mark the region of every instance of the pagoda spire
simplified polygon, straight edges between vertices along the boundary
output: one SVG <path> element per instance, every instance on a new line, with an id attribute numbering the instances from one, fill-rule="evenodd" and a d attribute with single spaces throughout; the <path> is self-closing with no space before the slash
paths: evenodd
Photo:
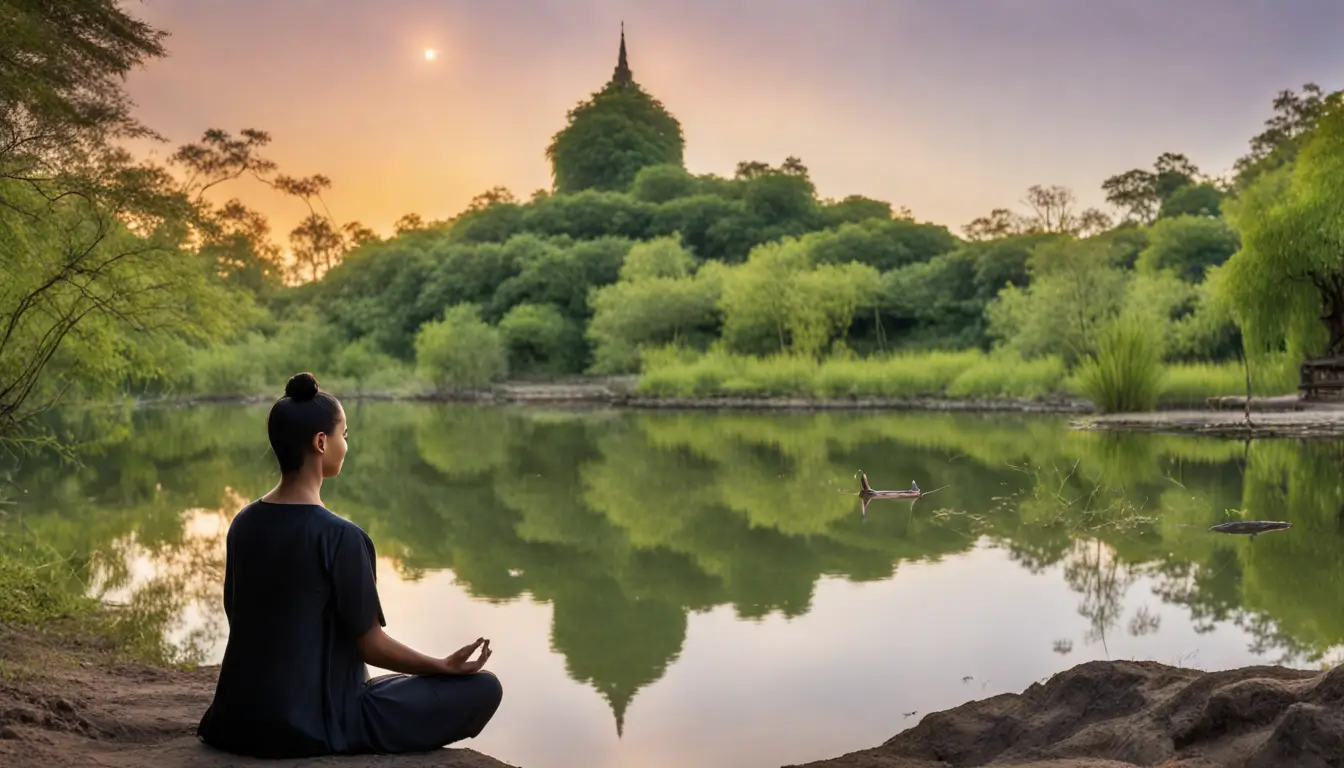
<path id="1" fill-rule="evenodd" d="M 624 34 L 624 26 L 622 20 L 621 25 L 620 44 L 618 58 L 618 62 L 613 74 L 612 82 L 616 84 L 623 89 L 629 87 L 633 82 L 633 76 L 628 64 L 627 52 Z"/>

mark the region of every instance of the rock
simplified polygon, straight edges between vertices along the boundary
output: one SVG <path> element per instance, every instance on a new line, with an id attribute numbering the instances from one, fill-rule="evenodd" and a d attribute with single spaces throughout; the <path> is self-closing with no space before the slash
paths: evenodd
<path id="1" fill-rule="evenodd" d="M 1083 663 L 1019 694 L 1004 694 L 933 714 L 878 747 L 808 764 L 807 768 L 955 768 L 966 766 L 1161 766 L 1165 768 L 1242 765 L 1257 768 L 1292 765 L 1304 768 L 1344 768 L 1344 667 L 1318 672 L 1261 666 L 1207 673 L 1149 662 L 1116 661 Z"/>

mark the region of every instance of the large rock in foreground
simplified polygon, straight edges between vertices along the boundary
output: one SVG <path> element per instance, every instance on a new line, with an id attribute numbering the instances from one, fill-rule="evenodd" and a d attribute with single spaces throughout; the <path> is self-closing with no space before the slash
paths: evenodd
<path id="1" fill-rule="evenodd" d="M 1253 667 L 1209 673 L 1148 662 L 1088 662 L 1016 694 L 1005 694 L 925 716 L 919 724 L 875 748 L 807 765 L 811 768 L 947 768 L 967 766 L 1054 766 L 1198 768 L 1218 766 L 1321 768 L 1344 766 L 1344 665 L 1323 673 L 1275 667 Z"/>

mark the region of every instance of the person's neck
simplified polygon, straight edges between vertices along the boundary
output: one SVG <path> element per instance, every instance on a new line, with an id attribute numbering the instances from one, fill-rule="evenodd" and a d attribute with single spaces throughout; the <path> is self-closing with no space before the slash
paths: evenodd
<path id="1" fill-rule="evenodd" d="M 268 493 L 262 497 L 263 501 L 279 504 L 306 504 L 323 505 L 320 495 L 322 480 L 321 473 L 306 466 L 303 470 L 295 473 L 282 475 L 280 482 Z"/>

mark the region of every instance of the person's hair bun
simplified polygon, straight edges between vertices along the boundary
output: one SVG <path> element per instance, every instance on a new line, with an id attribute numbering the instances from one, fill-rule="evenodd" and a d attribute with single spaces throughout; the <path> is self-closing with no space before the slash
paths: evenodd
<path id="1" fill-rule="evenodd" d="M 305 372 L 292 376 L 288 381 L 285 388 L 285 396 L 300 402 L 312 400 L 317 395 L 319 388 L 317 380 L 311 373 Z"/>

